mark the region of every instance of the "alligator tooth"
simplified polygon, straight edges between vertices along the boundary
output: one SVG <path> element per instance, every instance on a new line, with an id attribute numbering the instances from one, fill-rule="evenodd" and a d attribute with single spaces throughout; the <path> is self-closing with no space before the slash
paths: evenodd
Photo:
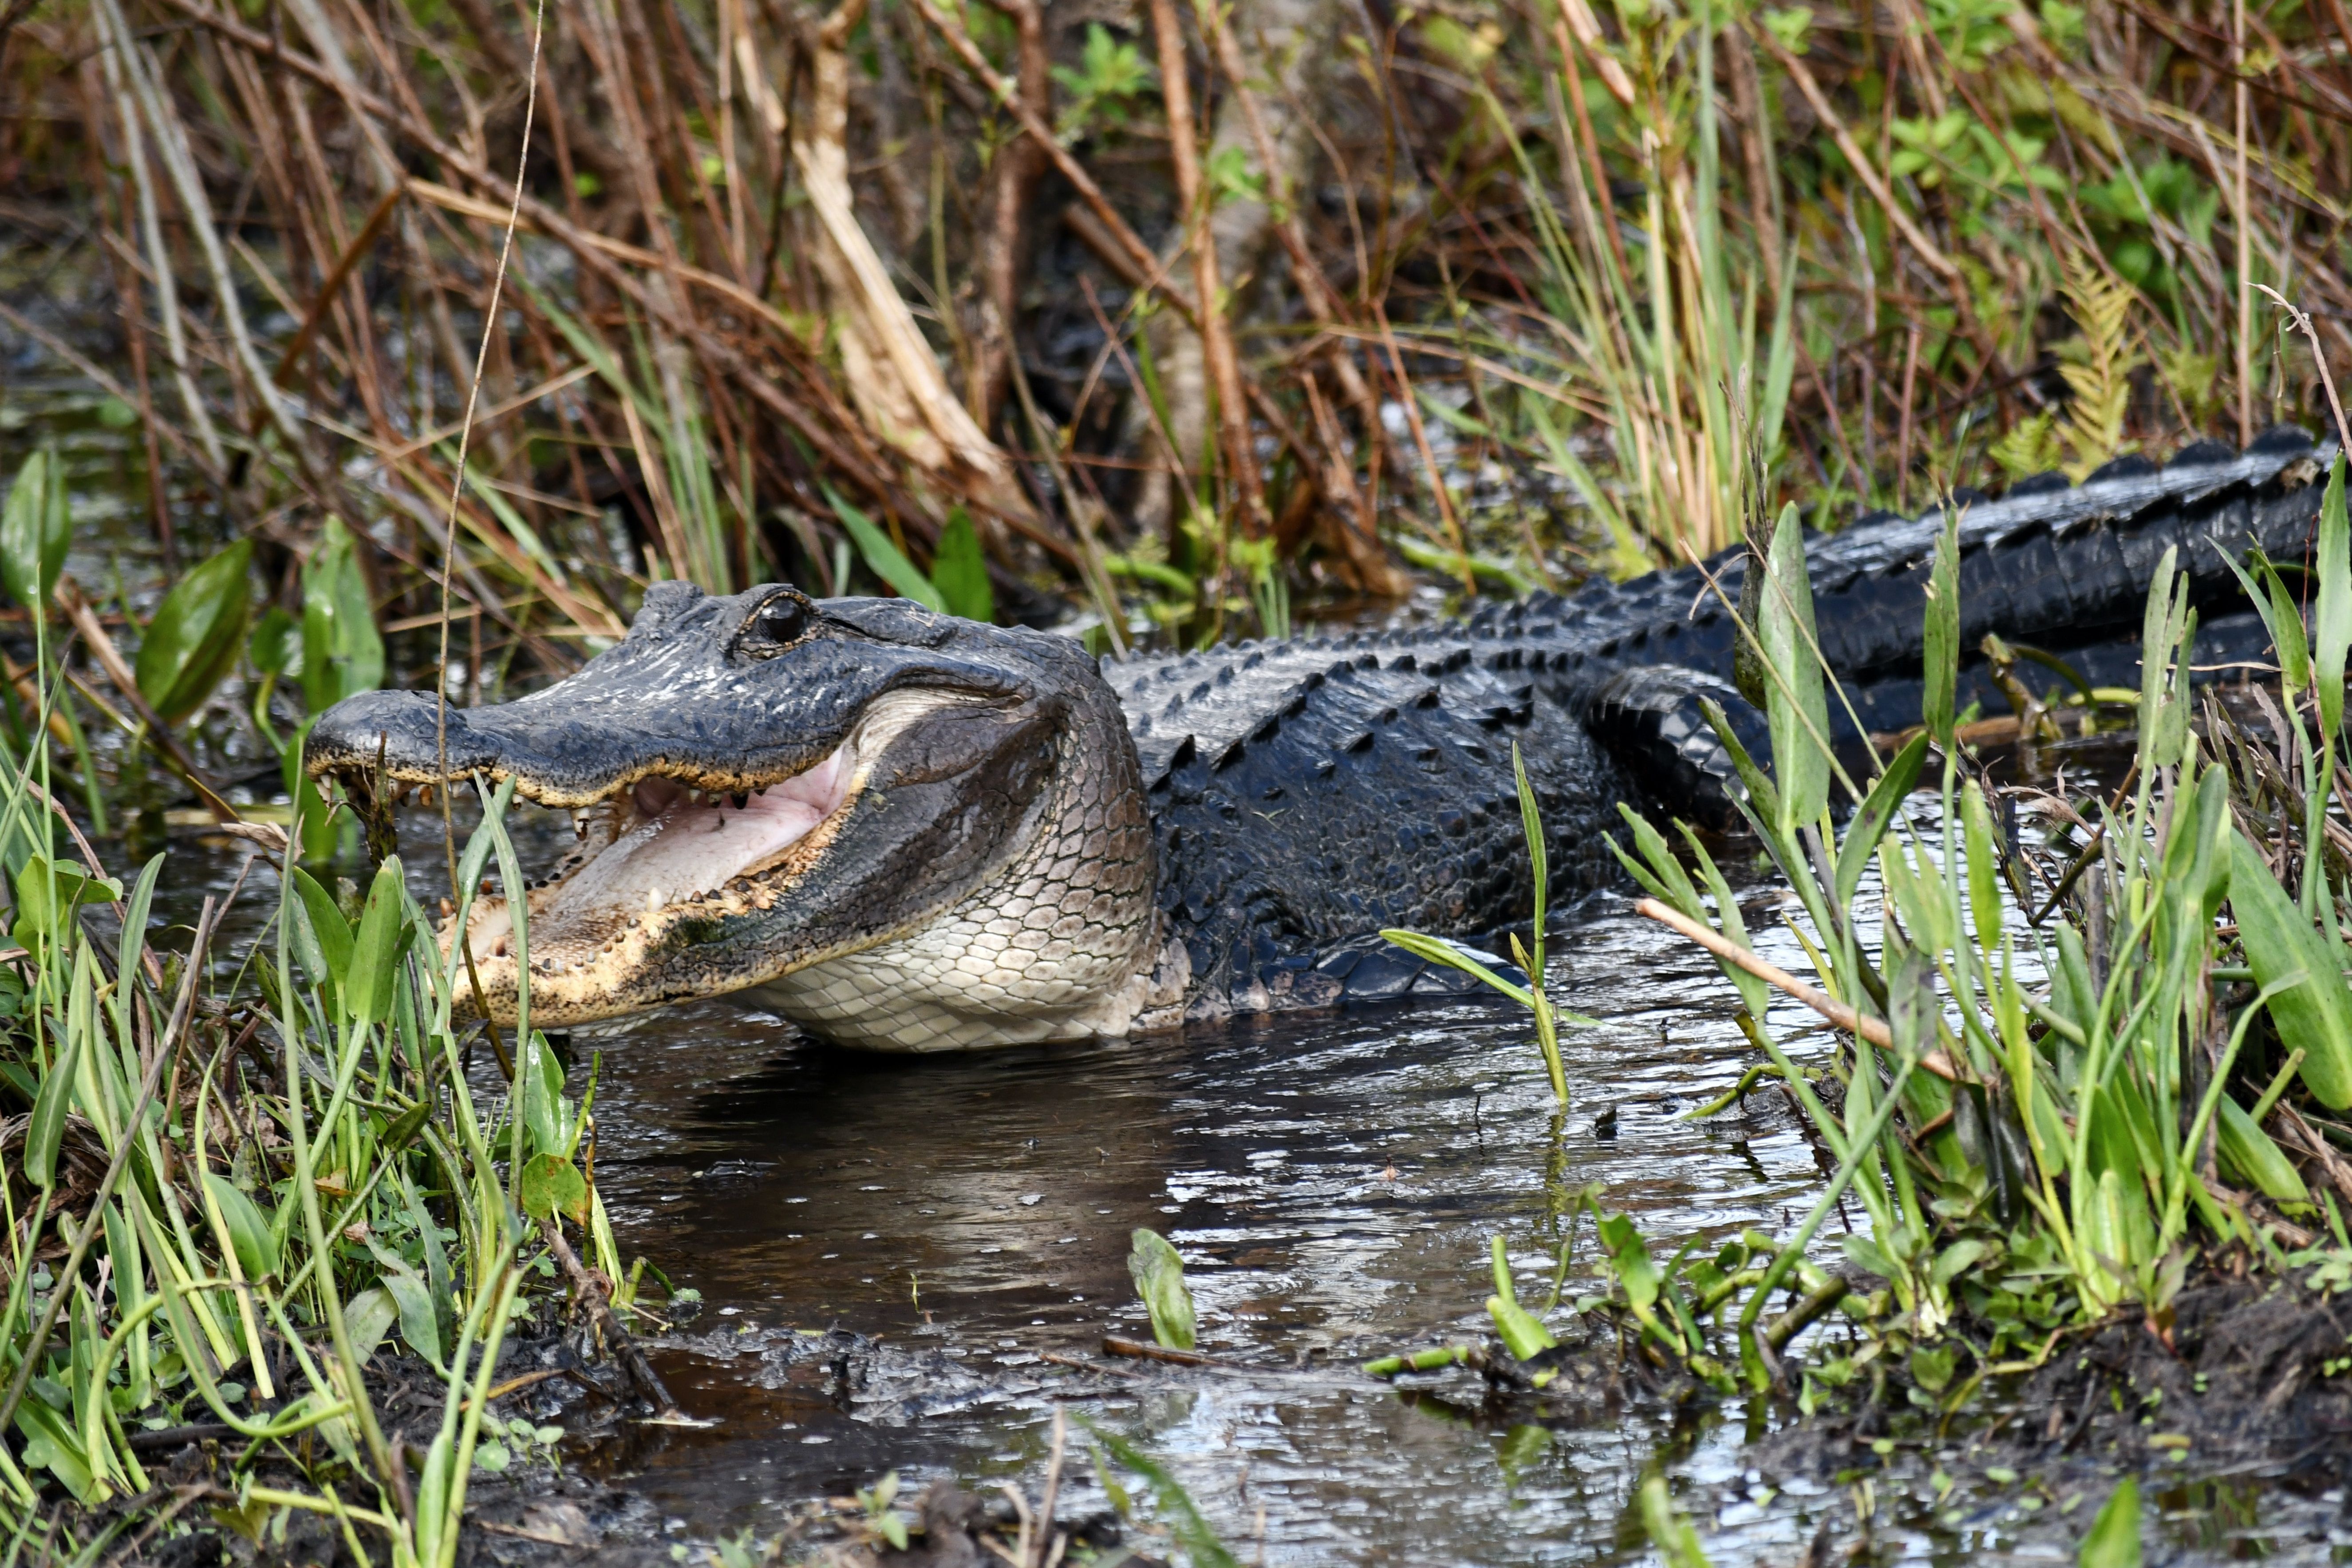
<path id="1" fill-rule="evenodd" d="M 647 913 L 657 913 L 663 906 L 664 900 L 661 889 L 656 887 L 649 887 L 646 891 L 645 907 Z"/>
<path id="2" fill-rule="evenodd" d="M 737 811 L 742 811 L 748 809 L 749 798 L 748 793 L 737 792 L 731 795 L 732 804 Z"/>
<path id="3" fill-rule="evenodd" d="M 589 819 L 587 811 L 583 809 L 572 811 L 572 819 L 576 839 L 584 843 L 587 835 Z"/>

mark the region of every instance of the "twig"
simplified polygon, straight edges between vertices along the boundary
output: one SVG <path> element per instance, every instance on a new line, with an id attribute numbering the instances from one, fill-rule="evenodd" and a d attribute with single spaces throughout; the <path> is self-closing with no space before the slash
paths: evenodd
<path id="1" fill-rule="evenodd" d="M 1158 1361 L 1180 1365 L 1197 1366 L 1212 1366 L 1221 1364 L 1213 1358 L 1201 1353 L 1167 1347 L 1152 1342 L 1136 1341 L 1116 1336 L 1106 1336 L 1102 1342 L 1102 1350 L 1108 1354 L 1133 1359 Z"/>
<path id="2" fill-rule="evenodd" d="M 688 1420 L 613 1310 L 605 1294 L 593 1280 L 552 1217 L 541 1223 L 541 1235 L 573 1290 L 575 1298 L 590 1314 L 602 1335 L 635 1386 L 656 1409 L 656 1420 L 678 1422 Z"/>
<path id="3" fill-rule="evenodd" d="M 1809 1006 L 1833 1025 L 1881 1048 L 1893 1048 L 1894 1041 L 1885 1021 L 1859 1015 L 1854 1008 L 1804 983 L 1704 924 L 1691 919 L 1652 897 L 1636 901 L 1634 912 L 1658 922 L 1707 949 L 1710 952 Z M 1920 1057 L 1919 1067 L 1951 1082 L 1958 1079 L 1953 1065 L 1941 1050 L 1930 1050 Z"/>

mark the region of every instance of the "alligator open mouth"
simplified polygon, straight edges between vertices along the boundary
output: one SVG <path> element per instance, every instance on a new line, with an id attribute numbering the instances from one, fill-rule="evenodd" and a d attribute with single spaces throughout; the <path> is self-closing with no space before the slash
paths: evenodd
<path id="1" fill-rule="evenodd" d="M 708 792 L 656 773 L 618 787 L 604 800 L 570 811 L 578 847 L 525 890 L 525 944 L 541 1006 L 576 1016 L 597 998 L 616 995 L 679 923 L 740 918 L 771 909 L 782 888 L 824 852 L 858 781 L 855 745 L 845 745 L 808 771 L 772 784 L 729 792 Z M 467 933 L 486 987 L 500 994 L 514 989 L 517 953 L 512 907 L 506 898 L 485 896 L 472 905 Z"/>

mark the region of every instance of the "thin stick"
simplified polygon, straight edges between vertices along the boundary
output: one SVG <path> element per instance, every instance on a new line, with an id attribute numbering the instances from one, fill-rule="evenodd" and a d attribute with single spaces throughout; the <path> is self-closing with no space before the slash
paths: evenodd
<path id="1" fill-rule="evenodd" d="M 460 428 L 445 532 L 439 601 L 440 620 L 436 696 L 436 767 L 444 779 L 440 796 L 448 877 L 453 897 L 457 895 L 458 872 L 447 773 L 447 676 L 450 643 L 450 612 L 458 516 L 467 477 L 467 458 L 489 346 L 498 325 L 502 290 L 520 209 L 535 111 L 546 0 L 539 0 L 535 12 L 525 111 L 512 195 Z M 477 975 L 473 982 L 477 1004 L 494 1036 L 495 1029 Z M 467 950 L 471 975 L 471 942 L 462 931 L 456 938 Z"/>
<path id="2" fill-rule="evenodd" d="M 1636 901 L 1634 912 L 1668 927 L 1722 959 L 1807 1005 L 1839 1028 L 1857 1036 L 1875 1047 L 1891 1049 L 1895 1042 L 1885 1022 L 1860 1015 L 1854 1008 L 1808 984 L 1700 922 L 1691 919 L 1652 897 Z M 1918 1066 L 1947 1080 L 1957 1080 L 1957 1073 L 1948 1058 L 1941 1051 L 1929 1051 L 1921 1058 Z"/>

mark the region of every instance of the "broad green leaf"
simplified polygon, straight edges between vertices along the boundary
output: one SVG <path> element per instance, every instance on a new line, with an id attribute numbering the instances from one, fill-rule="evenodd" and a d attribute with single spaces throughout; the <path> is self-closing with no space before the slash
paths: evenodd
<path id="1" fill-rule="evenodd" d="M 1783 508 L 1774 531 L 1759 616 L 1759 637 L 1769 669 L 1767 696 L 1775 777 L 1780 797 L 1780 829 L 1785 836 L 1814 823 L 1827 807 L 1831 761 L 1825 750 L 1829 730 L 1822 668 L 1814 651 L 1814 616 L 1797 507 L 1792 503 Z"/>
<path id="2" fill-rule="evenodd" d="M 2346 488 L 2346 456 L 2339 451 L 2332 465 L 2323 500 L 2316 547 L 2319 584 L 2314 630 L 2313 671 L 2324 734 L 2331 738 L 2341 734 L 2347 645 L 2352 647 L 2352 528 L 2347 527 Z"/>
<path id="3" fill-rule="evenodd" d="M 2252 1115 L 2225 1092 L 2219 1100 L 2216 1123 L 2218 1152 L 2225 1169 L 2274 1200 L 2309 1203 L 2310 1194 L 2298 1171 L 2275 1142 L 2255 1123 Z"/>
<path id="4" fill-rule="evenodd" d="M 567 1158 L 556 1152 L 541 1152 L 525 1163 L 518 1185 L 518 1202 L 526 1213 L 542 1220 L 560 1213 L 578 1223 L 584 1223 L 587 1215 L 588 1191 L 584 1178 Z"/>
<path id="5" fill-rule="evenodd" d="M 249 582 L 253 548 L 250 540 L 239 539 L 191 571 L 168 592 L 147 627 L 136 661 L 135 677 L 140 692 L 166 723 L 177 724 L 200 707 L 233 665 L 240 650 L 249 614 Z"/>
<path id="6" fill-rule="evenodd" d="M 278 1240 L 271 1223 L 253 1199 L 219 1173 L 207 1171 L 205 1174 L 206 1192 L 216 1207 L 247 1280 L 258 1280 L 275 1274 L 278 1267 Z"/>
<path id="7" fill-rule="evenodd" d="M 79 1064 L 79 1041 L 69 1038 L 61 1043 L 41 1084 L 26 1133 L 24 1152 L 25 1173 L 37 1187 L 47 1190 L 54 1186 L 62 1133 Z"/>
<path id="8" fill-rule="evenodd" d="M 35 938 L 58 937 L 76 909 L 83 905 L 115 902 L 122 897 L 122 888 L 117 879 L 90 877 L 78 862 L 53 862 L 37 854 L 28 858 L 16 879 L 15 889 L 17 916 L 13 934 L 19 946 L 33 947 Z"/>
<path id="9" fill-rule="evenodd" d="M 568 1160 L 573 1152 L 567 1127 L 567 1109 L 563 1101 L 564 1072 L 562 1061 L 541 1032 L 534 1029 L 528 1039 L 520 1042 L 517 1082 L 522 1096 L 523 1119 L 534 1151 L 550 1152 Z"/>
<path id="10" fill-rule="evenodd" d="M 299 674 L 302 665 L 303 624 L 280 605 L 272 604 L 256 619 L 247 644 L 248 658 L 257 673 L 263 676 Z"/>
<path id="11" fill-rule="evenodd" d="M 1840 909 L 1851 908 L 1862 877 L 1901 803 L 1915 786 L 1928 749 L 1929 737 L 1926 732 L 1914 736 L 1890 761 L 1851 822 L 1835 864 L 1837 904 Z"/>
<path id="12" fill-rule="evenodd" d="M 934 553 L 931 578 L 948 613 L 983 623 L 994 620 L 994 598 L 982 546 L 969 515 L 961 507 L 952 508 Z"/>
<path id="13" fill-rule="evenodd" d="M 2279 658 L 2282 687 L 2291 699 L 2310 685 L 2310 655 L 2302 611 L 2269 558 L 2258 545 L 2247 551 L 2252 572 L 2225 555 L 2223 560 L 2236 576 L 2263 622 Z"/>
<path id="14" fill-rule="evenodd" d="M 2078 1552 L 2078 1568 L 2139 1568 L 2142 1562 L 2140 1492 L 2137 1478 L 2126 1476 L 2097 1514 Z"/>
<path id="15" fill-rule="evenodd" d="M 291 873 L 299 908 L 297 939 L 306 932 L 311 937 L 320 968 L 314 972 L 314 979 L 342 984 L 350 973 L 355 943 L 352 929 L 331 894 L 307 871 L 297 866 Z M 310 954 L 304 954 L 305 967 L 310 968 Z"/>
<path id="16" fill-rule="evenodd" d="M 1157 1342 L 1171 1349 L 1190 1350 L 1195 1343 L 1195 1306 L 1183 1277 L 1181 1258 L 1171 1243 L 1153 1230 L 1139 1227 L 1132 1232 L 1129 1268 L 1149 1312 Z"/>
<path id="17" fill-rule="evenodd" d="M 0 515 L 0 580 L 21 605 L 37 609 L 46 605 L 62 570 L 71 534 L 62 464 L 53 445 L 31 454 L 20 468 Z"/>
<path id="18" fill-rule="evenodd" d="M 2300 1076 L 2316 1097 L 2332 1110 L 2352 1108 L 2352 994 L 2343 979 L 2343 952 L 2322 936 L 2278 883 L 2260 852 L 2241 835 L 2235 834 L 2229 898 L 2238 921 L 2246 959 L 2259 985 L 2265 987 L 2302 971 L 2305 979 L 2274 994 L 2269 1004 L 2272 1020 L 2285 1048 L 2305 1052 Z"/>
<path id="19" fill-rule="evenodd" d="M 400 1258 L 373 1241 L 370 1247 L 383 1269 L 383 1285 L 395 1303 L 402 1338 L 410 1349 L 439 1371 L 444 1366 L 440 1326 L 434 1300 L 424 1279 Z"/>
<path id="20" fill-rule="evenodd" d="M 1931 1394 L 1939 1394 L 1949 1385 L 1957 1363 L 1956 1351 L 1948 1343 L 1933 1347 L 1922 1346 L 1914 1349 L 1909 1359 L 1909 1366 L 1914 1381 Z"/>
<path id="21" fill-rule="evenodd" d="M 343 1001 L 348 1016 L 362 1024 L 378 1023 L 391 1016 L 401 963 L 414 932 L 403 895 L 401 861 L 394 855 L 378 867 L 352 942 Z"/>
<path id="22" fill-rule="evenodd" d="M 1958 544 L 1958 519 L 1956 512 L 1948 518 L 1928 581 L 1925 611 L 1925 681 L 1922 702 L 1922 722 L 1938 743 L 1948 748 L 1952 741 L 1955 721 L 1955 696 L 1959 635 Z"/>
<path id="23" fill-rule="evenodd" d="M 305 700 L 312 715 L 319 715 L 344 698 L 380 687 L 384 674 L 384 654 L 365 576 L 350 533 L 339 518 L 330 516 L 303 573 L 302 682 Z"/>
<path id="24" fill-rule="evenodd" d="M 942 594 L 866 515 L 828 487 L 824 493 L 873 574 L 902 595 L 938 612 L 951 613 Z"/>
<path id="25" fill-rule="evenodd" d="M 1636 1310 L 1645 1310 L 1656 1301 L 1664 1283 L 1637 1226 L 1629 1216 L 1620 1214 L 1599 1220 L 1597 1235 L 1610 1259 L 1612 1268 Z"/>
<path id="26" fill-rule="evenodd" d="M 26 1465 L 47 1470 L 85 1507 L 97 1500 L 97 1482 L 69 1421 L 39 1399 L 29 1394 L 19 1401 L 14 1423 L 26 1439 L 22 1458 Z"/>
<path id="27" fill-rule="evenodd" d="M 399 1312 L 391 1293 L 380 1286 L 362 1292 L 344 1304 L 342 1310 L 346 1330 L 357 1358 L 363 1363 L 382 1345 Z"/>

